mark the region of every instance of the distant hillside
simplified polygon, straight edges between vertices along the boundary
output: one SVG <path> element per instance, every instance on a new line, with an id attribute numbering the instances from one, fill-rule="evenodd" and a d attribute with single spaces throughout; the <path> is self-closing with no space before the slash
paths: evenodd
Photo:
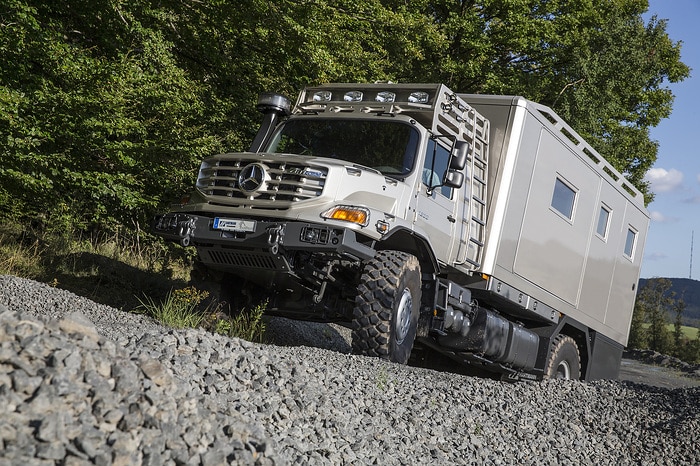
<path id="1" fill-rule="evenodd" d="M 686 305 L 683 315 L 683 324 L 695 327 L 700 327 L 700 281 L 686 278 L 668 278 L 672 283 L 671 292 L 675 292 L 675 299 L 683 299 Z M 640 290 L 645 285 L 648 279 L 640 279 L 639 286 Z M 669 316 L 672 322 L 674 316 Z"/>

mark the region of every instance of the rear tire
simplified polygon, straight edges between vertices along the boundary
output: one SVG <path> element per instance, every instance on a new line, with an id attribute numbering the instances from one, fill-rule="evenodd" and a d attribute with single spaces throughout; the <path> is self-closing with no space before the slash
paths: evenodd
<path id="1" fill-rule="evenodd" d="M 365 264 L 355 303 L 352 325 L 352 347 L 355 354 L 378 357 L 402 364 L 407 364 L 415 340 L 421 297 L 421 276 L 419 262 L 415 256 L 400 251 L 379 251 L 376 256 Z"/>
<path id="2" fill-rule="evenodd" d="M 581 375 L 581 364 L 579 351 L 575 341 L 571 337 L 559 334 L 552 341 L 550 355 L 545 371 L 544 378 L 549 379 L 580 380 Z"/>

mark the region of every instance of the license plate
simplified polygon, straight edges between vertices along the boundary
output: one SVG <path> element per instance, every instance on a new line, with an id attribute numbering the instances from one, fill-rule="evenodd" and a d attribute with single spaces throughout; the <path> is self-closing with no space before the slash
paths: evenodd
<path id="1" fill-rule="evenodd" d="M 256 221 L 252 220 L 230 219 L 216 217 L 214 219 L 213 228 L 218 230 L 229 231 L 254 232 L 255 231 Z"/>

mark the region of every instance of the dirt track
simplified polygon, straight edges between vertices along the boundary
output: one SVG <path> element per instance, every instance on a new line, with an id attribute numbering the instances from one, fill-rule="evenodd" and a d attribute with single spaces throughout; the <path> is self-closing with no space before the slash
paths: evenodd
<path id="1" fill-rule="evenodd" d="M 622 361 L 619 379 L 653 386 L 673 389 L 677 388 L 700 387 L 700 378 L 687 376 L 676 370 L 669 368 L 647 364 L 639 361 L 628 359 L 623 359 Z"/>

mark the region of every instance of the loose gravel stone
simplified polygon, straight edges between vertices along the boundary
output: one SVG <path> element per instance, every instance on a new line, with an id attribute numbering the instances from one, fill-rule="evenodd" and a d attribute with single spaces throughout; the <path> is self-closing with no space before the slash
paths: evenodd
<path id="1" fill-rule="evenodd" d="M 161 326 L 147 318 L 113 309 L 37 282 L 0 275 L 0 464 L 201 465 L 239 464 L 282 465 L 444 464 L 543 465 L 687 465 L 700 462 L 697 447 L 700 441 L 700 388 L 666 389 L 615 381 L 550 381 L 513 384 L 393 364 L 381 360 L 350 355 L 347 342 L 332 338 L 312 326 L 307 338 L 320 338 L 325 349 L 296 346 L 261 345 L 213 334 L 200 329 L 175 331 Z M 301 325 L 281 320 L 274 325 Z"/>

